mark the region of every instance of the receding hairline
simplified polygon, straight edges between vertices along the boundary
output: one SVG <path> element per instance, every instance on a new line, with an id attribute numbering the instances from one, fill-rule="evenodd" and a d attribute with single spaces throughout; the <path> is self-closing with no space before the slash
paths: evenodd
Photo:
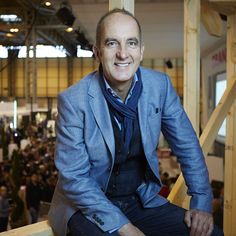
<path id="1" fill-rule="evenodd" d="M 135 16 L 131 13 L 128 11 L 124 9 L 123 9 L 116 8 L 110 11 L 109 11 L 101 17 L 97 24 L 96 31 L 96 45 L 98 46 L 100 45 L 101 35 L 102 29 L 106 20 L 111 16 L 117 14 L 125 15 L 130 17 L 136 22 L 138 29 L 139 34 L 140 42 L 142 42 L 142 35 L 141 26 L 139 22 Z"/>

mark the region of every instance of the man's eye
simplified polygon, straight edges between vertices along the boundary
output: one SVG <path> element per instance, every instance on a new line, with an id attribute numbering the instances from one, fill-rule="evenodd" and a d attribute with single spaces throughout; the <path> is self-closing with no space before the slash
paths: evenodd
<path id="1" fill-rule="evenodd" d="M 134 48 L 138 46 L 138 42 L 136 41 L 129 41 L 128 43 L 129 47 L 130 47 Z"/>
<path id="2" fill-rule="evenodd" d="M 109 47 L 113 47 L 117 46 L 117 42 L 113 41 L 110 41 L 105 44 Z"/>

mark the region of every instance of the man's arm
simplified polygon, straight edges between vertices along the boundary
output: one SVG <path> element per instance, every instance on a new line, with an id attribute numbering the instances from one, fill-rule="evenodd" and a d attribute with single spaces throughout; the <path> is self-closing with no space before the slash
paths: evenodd
<path id="1" fill-rule="evenodd" d="M 191 226 L 191 235 L 201 235 L 199 232 L 205 232 L 207 236 L 212 231 L 213 223 L 211 212 L 212 208 L 212 193 L 209 181 L 208 172 L 204 156 L 197 137 L 193 128 L 168 78 L 167 77 L 166 96 L 163 108 L 162 127 L 162 131 L 170 146 L 172 151 L 177 157 L 181 167 L 186 184 L 188 187 L 188 194 L 192 196 L 190 204 L 190 211 L 187 211 L 185 221 L 190 228 Z"/>

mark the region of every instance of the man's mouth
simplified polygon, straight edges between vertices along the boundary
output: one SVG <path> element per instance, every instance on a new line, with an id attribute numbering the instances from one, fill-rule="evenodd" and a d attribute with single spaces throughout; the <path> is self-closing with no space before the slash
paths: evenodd
<path id="1" fill-rule="evenodd" d="M 129 65 L 131 63 L 115 63 L 115 65 L 121 67 L 125 67 Z"/>

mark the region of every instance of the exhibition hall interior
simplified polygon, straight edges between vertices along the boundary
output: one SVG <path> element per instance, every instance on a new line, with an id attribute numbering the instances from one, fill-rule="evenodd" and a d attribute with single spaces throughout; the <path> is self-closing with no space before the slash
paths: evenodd
<path id="1" fill-rule="evenodd" d="M 16 0 L 6 1 L 0 0 L 0 7 L 0 202 L 0 235 L 17 235 L 21 236 L 32 235 L 54 235 L 48 220 L 48 213 L 59 173 L 54 161 L 57 138 L 58 95 L 90 73 L 99 69 L 99 63 L 93 52 L 96 35 L 96 25 L 101 16 L 113 8 L 123 8 L 134 14 L 141 24 L 143 41 L 145 48 L 141 66 L 165 73 L 169 76 L 172 84 L 199 138 L 209 173 L 209 177 L 213 195 L 212 203 L 214 223 L 224 230 L 226 236 L 236 235 L 236 83 L 236 1 L 232 0 L 189 0 L 52 0 Z M 190 201 L 178 161 L 164 135 L 161 133 L 156 150 L 158 157 L 160 178 L 163 184 L 159 194 L 173 203 L 188 209 Z"/>

